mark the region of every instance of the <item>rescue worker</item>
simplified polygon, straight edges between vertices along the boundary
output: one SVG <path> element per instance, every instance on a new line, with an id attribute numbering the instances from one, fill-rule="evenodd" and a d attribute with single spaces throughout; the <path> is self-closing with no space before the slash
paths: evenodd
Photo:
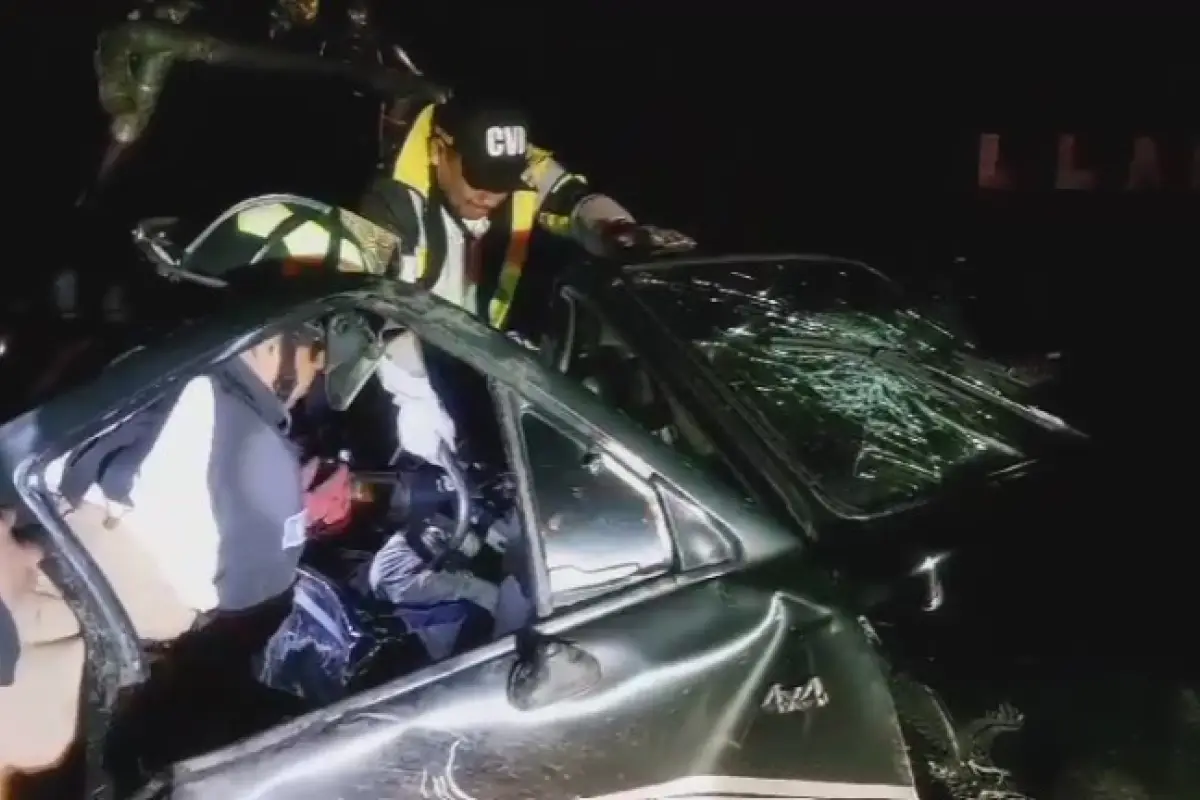
<path id="1" fill-rule="evenodd" d="M 419 349 L 407 332 L 394 337 L 377 362 L 354 341 L 354 330 L 329 323 L 308 325 L 272 337 L 189 382 L 178 392 L 48 466 L 45 479 L 72 509 L 64 517 L 106 575 L 144 643 L 170 643 L 171 662 L 199 663 L 189 674 L 209 675 L 208 702 L 164 700 L 160 691 L 142 687 L 139 722 L 124 732 L 140 743 L 131 749 L 148 762 L 163 763 L 181 755 L 157 749 L 177 745 L 172 736 L 156 740 L 155 732 L 181 723 L 187 713 L 202 716 L 228 707 L 229 699 L 211 693 L 245 691 L 254 682 L 248 664 L 289 612 L 295 570 L 304 543 L 309 537 L 340 528 L 352 508 L 348 466 L 323 471 L 313 461 L 301 468 L 297 451 L 288 439 L 289 411 L 322 374 L 339 410 L 352 401 L 362 383 L 377 371 L 395 403 L 398 437 L 404 449 L 436 464 L 455 431 L 423 373 Z M 40 718 L 36 734 L 0 725 L 0 770 L 36 771 L 56 763 L 74 739 L 84 652 L 78 623 L 53 586 L 41 581 L 38 604 L 14 607 L 23 667 L 11 688 L 0 689 L 0 720 L 32 715 Z M 235 647 L 222 638 L 219 647 L 201 644 L 232 628 Z M 203 731 L 203 723 L 189 720 L 189 725 Z"/>
<path id="2" fill-rule="evenodd" d="M 643 246 L 651 250 L 689 250 L 695 243 L 680 232 L 637 223 L 631 213 L 613 199 L 593 190 L 582 176 L 570 173 L 547 152 L 531 143 L 526 115 L 516 110 L 454 96 L 442 103 L 425 104 L 408 125 L 389 171 L 375 180 L 361 202 L 360 211 L 367 219 L 400 235 L 399 277 L 417 283 L 488 321 L 494 328 L 506 330 L 516 290 L 526 266 L 531 236 L 535 227 L 575 240 L 593 255 L 609 255 L 622 248 Z"/>
<path id="3" fill-rule="evenodd" d="M 350 212 L 330 206 L 320 213 L 309 206 L 283 201 L 256 205 L 239 212 L 230 231 L 224 231 L 219 262 L 242 265 L 256 254 L 283 262 L 285 273 L 294 276 L 315 269 L 380 274 L 397 253 L 397 236 Z M 403 450 L 432 464 L 440 464 L 444 447 L 454 453 L 457 430 L 455 420 L 435 388 L 419 340 L 409 330 L 389 337 L 381 331 L 374 344 L 359 323 L 339 328 L 336 340 L 331 340 L 327 374 L 346 376 L 324 386 L 338 396 L 329 398 L 334 411 L 345 410 L 368 380 L 375 376 L 395 405 L 397 442 Z"/>
<path id="4" fill-rule="evenodd" d="M 249 676 L 249 660 L 287 613 L 296 566 L 311 522 L 334 522 L 349 509 L 348 471 L 306 486 L 316 470 L 303 470 L 287 437 L 288 409 L 305 393 L 324 364 L 322 343 L 315 333 L 303 327 L 270 338 L 191 381 L 177 393 L 49 465 L 45 479 L 71 508 L 63 516 L 108 578 L 142 641 L 170 643 L 175 664 L 200 655 L 215 687 L 229 684 L 219 676 L 235 676 L 241 660 Z M 84 653 L 79 624 L 52 585 L 42 580 L 35 603 L 15 608 L 22 662 L 12 687 L 0 690 L 0 719 L 38 718 L 38 726 L 0 726 L 0 770 L 32 771 L 47 768 L 60 759 L 75 737 Z M 183 714 L 182 704 L 147 702 L 139 719 L 148 739 L 181 719 L 166 720 L 161 715 Z M 235 631 L 214 649 L 210 632 Z M 154 747 L 170 746 L 169 737 L 140 754 L 155 761 Z M 188 640 L 210 644 L 186 646 Z"/>

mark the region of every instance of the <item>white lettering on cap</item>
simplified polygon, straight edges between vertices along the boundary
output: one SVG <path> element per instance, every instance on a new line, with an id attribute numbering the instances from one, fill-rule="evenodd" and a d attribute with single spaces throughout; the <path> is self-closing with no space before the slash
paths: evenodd
<path id="1" fill-rule="evenodd" d="M 488 128 L 485 133 L 485 139 L 488 156 L 497 158 L 505 156 L 510 157 L 521 156 L 526 153 L 527 145 L 527 135 L 524 126 L 514 125 L 508 126 L 493 126 Z"/>

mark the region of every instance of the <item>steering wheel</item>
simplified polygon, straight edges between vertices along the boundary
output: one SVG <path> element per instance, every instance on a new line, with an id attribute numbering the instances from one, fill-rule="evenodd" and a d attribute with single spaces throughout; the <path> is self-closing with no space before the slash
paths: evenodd
<path id="1" fill-rule="evenodd" d="M 450 557 L 461 551 L 471 532 L 471 489 L 466 474 L 448 444 L 443 443 L 439 451 L 438 462 L 431 466 L 442 467 L 454 497 L 454 507 L 453 530 L 443 544 L 436 545 L 431 541 L 425 544 L 431 550 L 440 546 L 440 551 L 431 552 L 430 568 L 435 570 L 441 568 Z M 405 507 L 405 519 L 403 524 L 412 529 L 413 524 L 427 527 L 441 515 L 439 511 L 428 517 L 418 514 L 414 516 L 413 491 L 419 491 L 423 494 L 431 490 L 428 486 L 420 488 L 402 477 L 402 473 L 391 471 L 380 473 L 366 473 L 356 470 L 355 475 L 358 480 L 393 484 L 399 489 L 409 493 L 402 502 Z M 442 499 L 433 501 L 439 508 Z M 436 493 L 445 491 L 439 486 Z M 434 524 L 440 530 L 445 526 Z M 423 506 L 431 512 L 431 507 Z"/>
<path id="2" fill-rule="evenodd" d="M 467 540 L 471 519 L 471 491 L 465 472 L 459 464 L 449 445 L 443 442 L 440 449 L 440 459 L 455 494 L 455 528 L 447 544 L 446 551 L 437 557 L 439 562 L 452 553 L 459 551 Z"/>

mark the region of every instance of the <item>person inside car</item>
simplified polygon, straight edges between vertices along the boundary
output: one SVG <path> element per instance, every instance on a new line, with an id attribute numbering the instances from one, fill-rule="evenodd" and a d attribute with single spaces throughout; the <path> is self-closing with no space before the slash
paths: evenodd
<path id="1" fill-rule="evenodd" d="M 352 339 L 330 334 L 330 321 L 302 325 L 268 339 L 186 383 L 182 389 L 51 464 L 45 478 L 67 507 L 66 520 L 110 581 L 141 638 L 149 644 L 168 643 L 173 658 L 194 657 L 210 677 L 246 667 L 290 610 L 290 593 L 302 547 L 313 530 L 337 530 L 351 509 L 350 474 L 345 464 L 327 471 L 312 462 L 302 467 L 288 435 L 291 410 L 323 372 L 346 403 L 365 379 L 378 370 L 396 402 L 398 434 L 406 449 L 435 462 L 455 432 L 438 421 L 445 415 L 426 386 L 407 333 L 397 335 L 379 363 L 355 348 Z M 0 741 L 0 765 L 28 772 L 58 761 L 74 738 L 84 654 L 77 621 L 52 587 L 46 585 L 41 609 L 17 618 L 19 642 L 49 665 L 38 682 L 16 681 L 0 700 L 0 714 L 8 718 L 7 709 L 36 708 L 60 701 L 61 709 L 37 741 Z M 177 720 L 193 703 L 161 702 L 161 695 L 143 690 L 144 706 Z M 181 644 L 210 641 L 222 631 L 221 647 Z M 142 722 L 145 731 L 161 730 L 169 721 L 156 725 Z M 223 683 L 212 679 L 213 692 Z"/>
<path id="2" fill-rule="evenodd" d="M 287 438 L 288 408 L 305 394 L 325 362 L 320 335 L 305 327 L 272 337 L 185 384 L 181 390 L 48 466 L 46 480 L 70 509 L 64 517 L 107 576 L 143 641 L 176 643 L 206 628 L 228 626 L 228 618 L 241 617 L 239 636 L 225 638 L 222 657 L 231 663 L 239 659 L 228 643 L 257 627 L 264 642 L 286 613 L 289 593 L 308 526 L 307 504 L 334 518 L 340 510 L 327 496 L 336 493 L 336 477 L 305 491 L 303 471 Z M 0 714 L 27 708 L 58 708 L 31 738 L 28 732 L 0 741 L 0 764 L 23 771 L 48 767 L 60 758 L 74 738 L 84 653 L 77 622 L 50 586 L 42 586 L 40 607 L 17 617 L 17 629 L 24 652 L 41 664 L 38 679 L 23 680 L 19 671 Z"/>
<path id="3" fill-rule="evenodd" d="M 449 519 L 435 517 L 429 520 L 414 519 L 390 537 L 371 560 L 367 575 L 369 589 L 376 596 L 393 604 L 402 616 L 419 615 L 455 607 L 462 613 L 450 615 L 443 613 L 432 623 L 410 625 L 420 636 L 432 660 L 437 661 L 470 647 L 463 640 L 489 641 L 509 633 L 522 623 L 527 604 L 514 579 L 507 579 L 500 585 L 477 577 L 470 569 L 471 560 L 486 546 L 503 556 L 512 535 L 503 519 L 491 525 L 483 536 L 469 529 L 460 541 L 454 537 L 453 524 Z M 465 630 L 476 620 L 483 623 L 472 630 Z"/>
<path id="4" fill-rule="evenodd" d="M 651 249 L 688 249 L 695 242 L 677 231 L 637 223 L 629 212 L 613 199 L 590 188 L 584 177 L 570 173 L 547 152 L 531 143 L 526 116 L 518 110 L 456 95 L 444 102 L 425 105 L 404 129 L 388 169 L 373 182 L 360 203 L 360 213 L 374 223 L 397 233 L 401 238 L 400 278 L 418 283 L 485 320 L 498 329 L 506 329 L 516 289 L 522 277 L 534 227 L 575 240 L 589 252 L 600 256 L 640 244 Z"/>

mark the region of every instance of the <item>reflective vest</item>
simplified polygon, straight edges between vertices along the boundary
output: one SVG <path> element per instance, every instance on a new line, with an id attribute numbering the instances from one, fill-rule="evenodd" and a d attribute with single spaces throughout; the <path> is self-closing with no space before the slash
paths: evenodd
<path id="1" fill-rule="evenodd" d="M 487 314 L 489 323 L 497 329 L 502 329 L 506 323 L 513 298 L 527 259 L 530 240 L 540 204 L 538 193 L 532 189 L 519 189 L 511 194 L 510 228 L 508 232 L 508 241 L 495 290 L 488 304 Z M 394 163 L 392 173 L 393 180 L 416 192 L 425 203 L 429 202 L 432 178 L 432 164 L 430 143 L 435 105 L 431 103 L 419 113 L 411 125 Z M 531 148 L 531 165 L 527 177 L 536 180 L 538 168 L 550 162 L 549 153 Z M 417 247 L 414 253 L 418 266 L 417 279 L 426 275 L 431 267 L 428 247 Z"/>
<path id="2" fill-rule="evenodd" d="M 343 238 L 337 243 L 331 242 L 331 232 L 326 224 L 297 214 L 298 209 L 284 202 L 279 202 L 250 208 L 238 213 L 236 223 L 238 232 L 262 240 L 275 238 L 268 256 L 298 263 L 305 261 L 319 263 L 328 257 L 334 267 L 343 272 L 368 272 L 367 262 L 362 250 L 356 242 Z M 299 209 L 311 215 L 310 209 Z"/>

